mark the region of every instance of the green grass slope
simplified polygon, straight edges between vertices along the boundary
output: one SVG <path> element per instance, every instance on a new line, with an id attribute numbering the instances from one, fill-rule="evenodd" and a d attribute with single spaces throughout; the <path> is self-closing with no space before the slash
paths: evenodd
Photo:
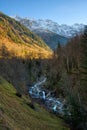
<path id="1" fill-rule="evenodd" d="M 1 77 L 0 78 L 0 130 L 69 130 L 69 128 L 67 128 L 62 120 L 49 113 L 38 105 L 36 103 L 36 107 L 38 111 L 34 110 L 28 106 L 26 102 L 30 101 L 29 100 L 29 99 L 23 96 L 22 98 L 17 97 L 16 94 L 16 89 L 15 91 L 14 87 Z"/>

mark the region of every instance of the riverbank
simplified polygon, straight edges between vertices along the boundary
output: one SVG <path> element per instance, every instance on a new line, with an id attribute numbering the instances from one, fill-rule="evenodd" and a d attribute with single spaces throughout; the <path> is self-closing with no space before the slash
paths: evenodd
<path id="1" fill-rule="evenodd" d="M 0 130 L 32 130 L 64 130 L 69 130 L 68 126 L 66 125 L 62 119 L 58 118 L 54 115 L 48 112 L 42 107 L 36 103 L 35 104 L 35 108 L 36 106 L 37 110 L 33 110 L 28 104 L 29 101 L 30 103 L 30 99 L 23 95 L 20 97 L 16 96 L 16 91 L 13 86 L 4 79 L 1 76 L 0 79 Z"/>
<path id="2" fill-rule="evenodd" d="M 31 97 L 31 98 L 40 100 L 45 107 L 50 111 L 52 111 L 56 114 L 63 116 L 66 114 L 69 115 L 70 114 L 68 108 L 67 104 L 66 103 L 65 99 L 57 98 L 52 95 L 51 96 L 51 92 L 47 90 L 43 87 L 43 85 L 46 81 L 46 77 L 44 77 L 44 78 L 36 83 L 31 87 L 29 89 L 29 94 Z"/>

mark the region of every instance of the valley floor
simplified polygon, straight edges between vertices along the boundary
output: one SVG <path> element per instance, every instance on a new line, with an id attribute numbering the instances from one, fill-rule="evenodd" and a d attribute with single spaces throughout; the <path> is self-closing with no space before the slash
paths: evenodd
<path id="1" fill-rule="evenodd" d="M 41 107 L 38 106 L 38 104 L 35 104 L 36 110 L 34 110 L 28 105 L 29 99 L 24 96 L 20 97 L 22 98 L 16 96 L 16 89 L 15 91 L 14 87 L 1 77 L 0 78 L 0 130 L 69 130 L 69 129 L 65 123 L 64 124 L 63 120 L 51 114 Z"/>

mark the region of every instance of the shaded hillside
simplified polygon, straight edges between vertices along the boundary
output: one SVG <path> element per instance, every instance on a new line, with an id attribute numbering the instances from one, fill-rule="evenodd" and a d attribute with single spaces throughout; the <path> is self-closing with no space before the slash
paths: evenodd
<path id="1" fill-rule="evenodd" d="M 56 33 L 49 31 L 44 31 L 46 30 L 40 31 L 34 30 L 35 33 L 42 38 L 49 47 L 54 50 L 55 49 L 57 48 L 59 42 L 62 46 L 63 45 L 67 43 L 69 39 L 63 36 L 59 35 Z"/>
<path id="2" fill-rule="evenodd" d="M 2 13 L 0 13 L 0 40 L 1 38 L 0 43 L 0 48 L 1 48 L 3 44 L 5 45 L 10 52 L 15 53 L 13 54 L 19 57 L 24 57 L 29 56 L 31 58 L 37 58 L 41 57 L 42 58 L 46 58 L 50 56 L 52 52 L 50 48 L 37 36 L 25 27 L 18 22 L 11 18 L 7 16 Z"/>
<path id="3" fill-rule="evenodd" d="M 69 130 L 69 128 L 67 128 L 62 120 L 49 113 L 41 107 L 38 106 L 40 105 L 35 104 L 35 110 L 30 107 L 29 104 L 30 100 L 28 96 L 27 99 L 24 95 L 22 98 L 17 97 L 16 95 L 16 91 L 11 84 L 10 84 L 5 80 L 1 77 L 0 78 L 0 130 L 45 130 L 43 129 L 50 130 Z"/>

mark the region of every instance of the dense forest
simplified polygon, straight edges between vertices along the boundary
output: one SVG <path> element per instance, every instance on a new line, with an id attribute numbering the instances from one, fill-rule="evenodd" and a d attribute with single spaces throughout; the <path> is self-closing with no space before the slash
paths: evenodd
<path id="1" fill-rule="evenodd" d="M 43 60 L 39 59 L 40 60 L 30 62 L 29 66 L 31 71 L 32 76 L 29 76 L 35 78 L 35 73 L 38 78 L 42 75 L 46 76 L 47 78 L 47 82 L 45 83 L 45 87 L 53 92 L 56 97 L 60 97 L 65 99 L 66 100 L 66 104 L 68 104 L 69 110 L 71 114 L 72 115 L 65 115 L 64 118 L 67 123 L 69 123 L 72 128 L 72 129 L 81 130 L 86 130 L 87 128 L 87 98 L 86 100 L 87 94 L 87 26 L 86 26 L 83 34 L 75 36 L 75 37 L 70 40 L 67 44 L 62 46 L 59 42 L 56 51 L 55 49 L 52 58 L 47 60 Z M 33 68 L 31 64 L 36 68 L 34 72 L 33 74 Z M 39 71 L 37 71 L 38 69 L 39 67 Z"/>
<path id="2" fill-rule="evenodd" d="M 69 116 L 65 116 L 65 120 L 69 122 L 67 123 L 70 123 L 73 128 L 73 129 L 82 130 L 86 130 L 87 128 L 87 98 L 86 100 L 87 94 L 87 27 L 86 25 L 84 33 L 71 39 L 65 46 L 61 46 L 61 45 L 59 42 L 57 48 L 54 52 L 53 59 L 49 62 L 47 71 L 47 75 L 48 79 L 47 86 L 54 91 L 56 96 L 61 96 L 66 99 L 67 102 L 69 106 L 69 108 L 71 115 Z"/>

